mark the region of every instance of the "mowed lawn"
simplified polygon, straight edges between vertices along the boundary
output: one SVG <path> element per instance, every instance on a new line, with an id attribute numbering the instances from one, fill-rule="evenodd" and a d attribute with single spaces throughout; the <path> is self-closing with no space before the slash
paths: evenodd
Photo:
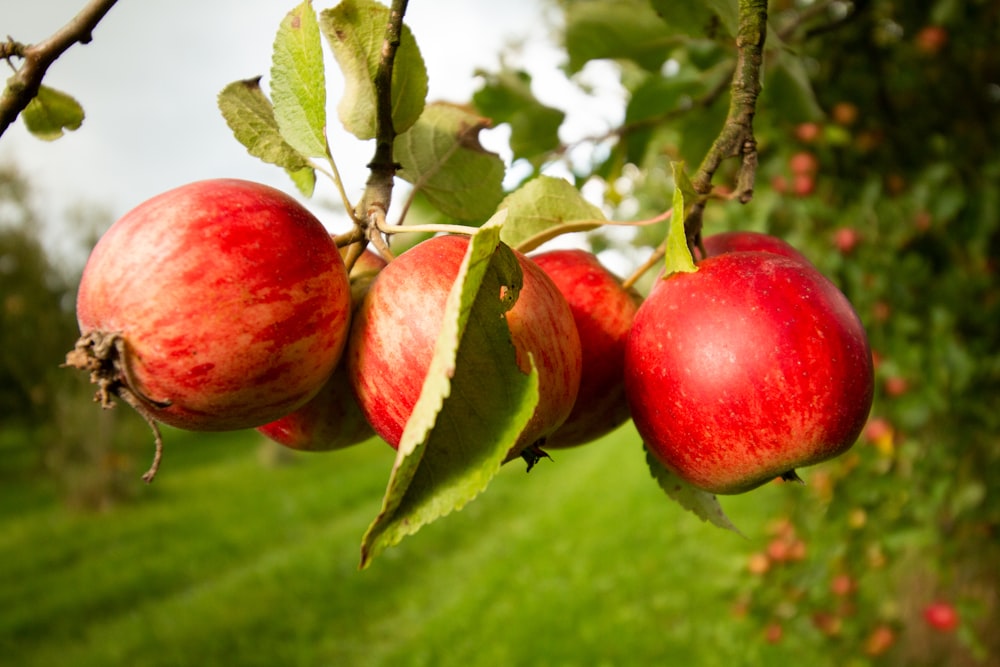
<path id="1" fill-rule="evenodd" d="M 459 512 L 441 519 L 379 556 L 368 570 L 358 571 L 360 537 L 378 510 L 392 460 L 390 448 L 377 441 L 333 454 L 298 454 L 287 465 L 263 465 L 260 438 L 253 432 L 204 435 L 167 431 L 166 456 L 158 478 L 132 502 L 101 513 L 72 512 L 56 501 L 45 480 L 17 475 L 18 451 L 2 452 L 0 498 L 0 664 L 16 666 L 277 665 L 710 665 L 769 664 L 787 658 L 749 632 L 732 614 L 734 582 L 746 576 L 746 555 L 763 545 L 776 494 L 764 492 L 723 500 L 724 507 L 746 538 L 705 524 L 667 499 L 649 476 L 637 435 L 628 427 L 588 447 L 556 452 L 527 475 L 520 463 L 507 466 L 482 496 Z"/>

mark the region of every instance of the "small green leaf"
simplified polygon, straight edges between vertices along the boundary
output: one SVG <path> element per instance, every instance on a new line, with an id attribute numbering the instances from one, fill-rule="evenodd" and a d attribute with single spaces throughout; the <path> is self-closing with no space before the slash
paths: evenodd
<path id="1" fill-rule="evenodd" d="M 803 58 L 786 50 L 775 50 L 776 57 L 769 61 L 759 101 L 760 107 L 773 109 L 776 116 L 792 122 L 801 122 L 821 120 L 825 115 L 817 100 Z"/>
<path id="2" fill-rule="evenodd" d="M 547 176 L 541 176 L 529 181 L 508 196 L 500 203 L 499 210 L 507 210 L 507 219 L 500 237 L 504 242 L 522 252 L 529 252 L 545 242 L 562 234 L 592 230 L 606 222 L 606 218 L 598 207 L 585 200 L 579 191 L 564 179 Z"/>
<path id="3" fill-rule="evenodd" d="M 361 567 L 367 567 L 373 558 L 428 523 L 464 506 L 487 487 L 533 414 L 538 398 L 538 375 L 534 367 L 529 375 L 519 371 L 504 313 L 511 308 L 522 283 L 521 269 L 511 249 L 499 243 L 500 224 L 495 220 L 487 223 L 472 237 L 461 268 L 448 298 L 443 325 L 423 388 L 402 436 L 381 511 L 363 537 Z M 507 298 L 500 298 L 503 287 Z"/>
<path id="4" fill-rule="evenodd" d="M 671 163 L 675 185 L 672 208 L 672 212 L 666 244 L 665 265 L 664 277 L 679 272 L 693 272 L 697 270 L 693 257 L 688 246 L 684 225 L 687 213 L 687 208 L 696 201 L 697 195 L 685 171 L 684 164 L 680 162 Z"/>
<path id="5" fill-rule="evenodd" d="M 345 78 L 345 88 L 338 106 L 338 115 L 345 128 L 361 140 L 375 138 L 377 131 L 377 96 L 374 80 L 380 61 L 390 16 L 388 8 L 371 0 L 344 0 L 335 7 L 324 11 L 320 14 L 320 27 Z M 392 120 L 395 133 L 405 132 L 416 122 L 422 113 L 428 89 L 428 80 L 425 65 L 417 45 L 408 27 L 404 25 L 394 60 L 391 86 Z"/>
<path id="6" fill-rule="evenodd" d="M 260 77 L 234 82 L 226 86 L 218 96 L 218 105 L 223 116 L 238 141 L 245 146 L 250 154 L 268 163 L 282 167 L 291 172 L 297 172 L 303 170 L 313 171 L 305 157 L 285 141 L 278 127 L 271 103 L 260 88 Z"/>
<path id="7" fill-rule="evenodd" d="M 669 46 L 675 42 L 666 25 L 647 0 L 593 0 L 588 2 L 569 3 L 566 8 L 565 47 L 569 57 L 568 72 L 573 73 L 579 72 L 588 61 L 600 59 L 624 59 L 633 61 L 641 67 L 650 71 L 658 71 L 669 56 Z"/>
<path id="8" fill-rule="evenodd" d="M 472 97 L 477 110 L 497 123 L 508 123 L 511 129 L 510 146 L 514 159 L 525 159 L 537 163 L 560 145 L 559 130 L 566 116 L 563 111 L 545 105 L 536 98 L 531 88 L 531 77 L 527 72 L 505 68 L 497 73 L 480 73 L 485 83 Z"/>
<path id="9" fill-rule="evenodd" d="M 316 182 L 316 170 L 310 167 L 306 167 L 298 170 L 286 169 L 286 171 L 298 190 L 306 197 L 310 197 L 314 194 Z"/>
<path id="10" fill-rule="evenodd" d="M 725 514 L 715 495 L 693 486 L 688 483 L 669 470 L 656 459 L 644 444 L 646 452 L 646 460 L 652 476 L 667 495 L 685 509 L 693 513 L 704 521 L 711 523 L 718 527 L 743 535 Z"/>
<path id="11" fill-rule="evenodd" d="M 322 47 L 318 23 L 310 0 L 305 0 L 284 17 L 277 33 L 273 48 L 270 88 L 278 127 L 286 141 L 303 155 L 310 157 L 325 157 L 328 152 L 326 137 L 326 93 Z"/>
<path id="12" fill-rule="evenodd" d="M 677 33 L 700 38 L 708 33 L 712 24 L 714 13 L 704 2 L 677 2 L 677 0 L 651 0 L 651 4 L 656 12 L 662 19 L 671 33 Z"/>
<path id="13" fill-rule="evenodd" d="M 72 131 L 77 129 L 81 126 L 85 115 L 81 106 L 74 98 L 67 94 L 49 87 L 41 85 L 37 94 L 28 104 L 21 114 L 27 128 L 34 136 L 47 141 L 52 141 L 61 137 L 65 131 Z"/>
<path id="14" fill-rule="evenodd" d="M 483 221 L 493 213 L 502 196 L 504 164 L 499 156 L 484 149 L 479 143 L 478 134 L 483 128 L 488 127 L 488 121 L 459 106 L 442 103 L 436 103 L 427 106 L 419 121 L 408 131 L 396 137 L 393 158 L 403 166 L 398 175 L 415 186 L 439 210 L 446 215 L 459 220 Z"/>

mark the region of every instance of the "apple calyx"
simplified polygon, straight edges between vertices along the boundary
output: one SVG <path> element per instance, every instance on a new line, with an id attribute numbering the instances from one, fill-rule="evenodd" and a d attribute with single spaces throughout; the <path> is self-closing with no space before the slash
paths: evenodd
<path id="1" fill-rule="evenodd" d="M 541 448 L 544 444 L 544 439 L 531 444 L 518 454 L 527 464 L 525 472 L 529 473 L 536 464 L 543 458 L 553 460 L 551 456 Z"/>
<path id="2" fill-rule="evenodd" d="M 792 469 L 780 475 L 780 479 L 785 482 L 796 482 L 804 485 L 805 481 L 797 474 L 796 470 Z"/>
<path id="3" fill-rule="evenodd" d="M 171 401 L 153 399 L 134 389 L 134 383 L 129 381 L 130 375 L 125 359 L 125 339 L 120 332 L 92 331 L 78 338 L 72 351 L 67 353 L 65 362 L 62 366 L 90 372 L 90 382 L 98 387 L 93 400 L 106 410 L 115 406 L 114 397 L 118 397 L 136 411 L 149 426 L 154 436 L 154 456 L 152 464 L 142 478 L 147 484 L 153 481 L 162 459 L 163 443 L 162 436 L 156 422 L 143 403 L 148 403 L 160 409 L 171 406 Z"/>

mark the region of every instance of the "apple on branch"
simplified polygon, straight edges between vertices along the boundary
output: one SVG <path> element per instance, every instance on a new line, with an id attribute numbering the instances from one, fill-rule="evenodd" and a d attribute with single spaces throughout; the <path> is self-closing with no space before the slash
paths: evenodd
<path id="1" fill-rule="evenodd" d="M 447 297 L 457 276 L 469 242 L 465 235 L 436 236 L 416 245 L 389 263 L 376 277 L 355 316 L 348 345 L 347 364 L 350 381 L 364 415 L 379 436 L 396 449 L 422 389 L 445 312 Z M 569 416 L 579 390 L 582 360 L 580 340 L 570 307 L 548 275 L 526 256 L 516 253 L 523 275 L 523 285 L 516 303 L 505 315 L 516 354 L 518 367 L 526 373 L 530 369 L 529 354 L 539 373 L 539 401 L 531 418 L 509 455 L 516 458 L 524 449 L 542 444 Z M 491 355 L 489 348 L 475 351 L 482 355 Z"/>
<path id="2" fill-rule="evenodd" d="M 676 272 L 660 282 L 638 310 L 627 344 L 625 362 L 626 392 L 635 425 L 649 448 L 662 463 L 691 484 L 712 493 L 733 494 L 748 491 L 778 477 L 796 480 L 795 469 L 835 457 L 851 447 L 864 427 L 873 399 L 874 375 L 867 335 L 846 297 L 816 269 L 797 260 L 767 252 L 731 252 L 704 259 L 693 273 Z"/>

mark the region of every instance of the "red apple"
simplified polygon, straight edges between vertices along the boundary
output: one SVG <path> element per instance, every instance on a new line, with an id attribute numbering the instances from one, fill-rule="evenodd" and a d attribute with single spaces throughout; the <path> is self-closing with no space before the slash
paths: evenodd
<path id="1" fill-rule="evenodd" d="M 892 647 L 896 640 L 896 635 L 893 629 L 889 626 L 885 624 L 878 624 L 864 642 L 864 651 L 868 656 L 876 657 L 884 654 Z"/>
<path id="2" fill-rule="evenodd" d="M 438 236 L 420 243 L 390 262 L 376 278 L 356 315 L 349 342 L 347 358 L 350 380 L 364 415 L 379 435 L 396 449 L 422 388 L 441 326 L 447 296 L 455 280 L 468 245 L 466 236 Z M 530 353 L 538 369 L 540 398 L 532 418 L 510 453 L 514 455 L 552 434 L 568 418 L 579 390 L 582 360 L 580 342 L 570 307 L 550 278 L 533 262 L 517 252 L 523 275 L 523 286 L 515 306 L 505 314 L 520 368 L 527 372 Z M 489 355 L 490 350 L 476 350 L 478 354 Z"/>
<path id="3" fill-rule="evenodd" d="M 94 248 L 84 270 L 78 294 L 77 313 L 82 336 L 66 363 L 92 371 L 103 403 L 110 403 L 109 393 L 133 396 L 148 418 L 190 430 L 233 430 L 259 426 L 290 412 L 315 395 L 340 359 L 349 328 L 350 294 L 347 273 L 335 244 L 322 224 L 293 198 L 275 189 L 253 182 L 220 179 L 192 183 L 156 196 L 127 213 L 108 230 Z"/>
<path id="4" fill-rule="evenodd" d="M 863 429 L 872 403 L 874 379 L 870 349 L 864 329 L 844 295 L 816 269 L 789 258 L 762 252 L 734 252 L 704 259 L 693 273 L 674 273 L 651 292 L 635 316 L 625 352 L 626 392 L 634 423 L 653 455 L 687 482 L 713 493 L 730 494 L 746 492 L 776 477 L 794 478 L 794 469 L 834 457 L 849 449 Z"/>
<path id="5" fill-rule="evenodd" d="M 278 443 L 290 448 L 303 451 L 332 451 L 361 443 L 374 437 L 375 433 L 361 411 L 350 385 L 344 357 L 316 396 L 295 411 L 257 429 L 261 434 Z M 350 271 L 352 302 L 354 310 L 360 305 L 373 279 L 386 264 L 384 259 L 370 250 L 365 250 L 359 257 Z"/>
<path id="6" fill-rule="evenodd" d="M 570 416 L 546 441 L 546 447 L 567 447 L 589 442 L 615 429 L 629 419 L 629 409 L 625 398 L 623 369 L 625 342 L 640 299 L 636 293 L 622 287 L 620 279 L 607 270 L 592 253 L 576 249 L 566 249 L 543 252 L 530 257 L 553 281 L 568 302 L 580 337 L 583 361 L 579 393 Z"/>
<path id="7" fill-rule="evenodd" d="M 960 620 L 958 613 L 954 606 L 947 601 L 937 600 L 926 606 L 923 613 L 926 622 L 933 628 L 942 632 L 952 632 L 958 627 Z"/>
<path id="8" fill-rule="evenodd" d="M 714 234 L 703 239 L 703 243 L 706 253 L 710 257 L 727 253 L 743 251 L 757 251 L 773 253 L 799 261 L 807 265 L 812 266 L 811 262 L 793 246 L 780 238 L 765 233 L 749 231 L 730 231 Z M 696 251 L 696 259 L 700 259 L 700 252 Z"/>
<path id="9" fill-rule="evenodd" d="M 852 227 L 840 227 L 834 232 L 833 241 L 835 246 L 840 253 L 844 255 L 849 255 L 854 251 L 862 239 L 861 233 L 856 229 Z"/>
<path id="10" fill-rule="evenodd" d="M 812 175 L 816 174 L 819 168 L 819 161 L 813 153 L 806 151 L 798 151 L 789 157 L 789 166 L 792 173 L 796 175 L 803 174 Z"/>

